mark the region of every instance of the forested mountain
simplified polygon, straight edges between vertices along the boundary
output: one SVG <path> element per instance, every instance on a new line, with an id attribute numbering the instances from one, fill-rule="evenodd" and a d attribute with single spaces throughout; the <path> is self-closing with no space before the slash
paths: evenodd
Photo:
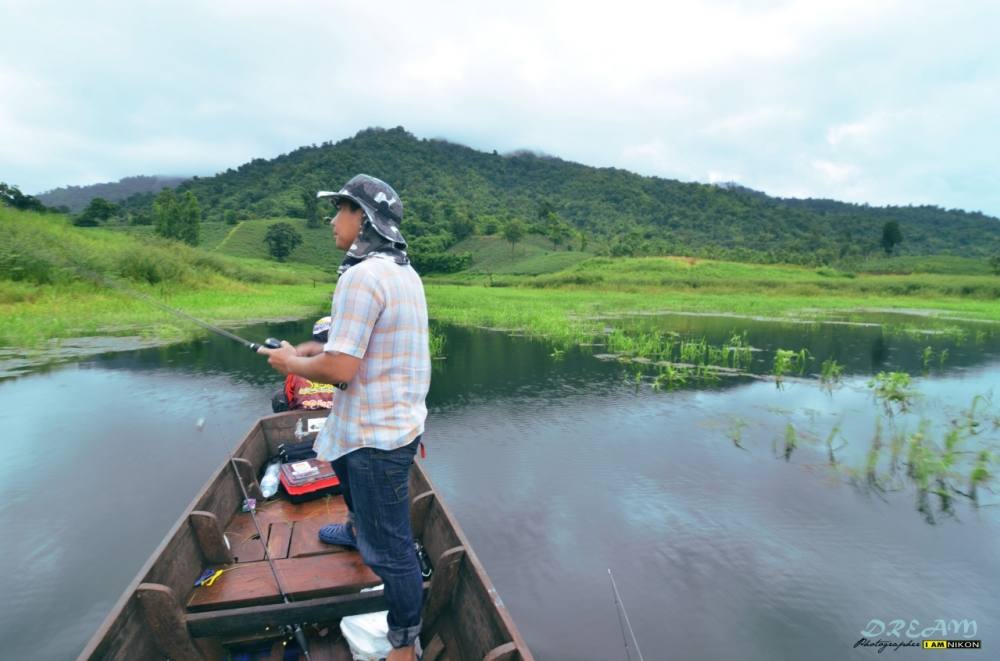
<path id="1" fill-rule="evenodd" d="M 548 235 L 556 247 L 617 255 L 680 254 L 753 261 L 817 264 L 848 260 L 883 250 L 880 244 L 886 223 L 897 221 L 904 240 L 893 249 L 897 254 L 944 254 L 979 257 L 1000 253 L 1000 220 L 983 214 L 928 206 L 876 207 L 827 200 L 775 198 L 743 187 L 693 183 L 643 176 L 615 168 L 596 168 L 524 151 L 505 155 L 481 152 L 442 140 L 419 139 L 399 127 L 392 129 L 368 129 L 339 142 L 304 147 L 270 160 L 258 159 L 212 177 L 191 179 L 178 186 L 178 192 L 193 191 L 207 220 L 285 216 L 306 217 L 305 198 L 321 189 L 335 189 L 361 171 L 386 179 L 400 192 L 405 204 L 403 229 L 423 252 L 442 251 L 467 235 L 501 233 L 510 220 L 521 219 L 527 231 Z M 148 213 L 154 196 L 147 194 L 127 199 L 124 210 L 139 217 Z"/>
<path id="2" fill-rule="evenodd" d="M 34 196 L 47 206 L 53 208 L 64 207 L 75 213 L 82 211 L 92 199 L 100 197 L 111 202 L 117 202 L 135 194 L 151 192 L 155 193 L 164 188 L 176 186 L 186 180 L 188 177 L 170 176 L 133 176 L 124 178 L 116 182 L 102 183 L 84 186 L 67 186 L 54 189 Z"/>

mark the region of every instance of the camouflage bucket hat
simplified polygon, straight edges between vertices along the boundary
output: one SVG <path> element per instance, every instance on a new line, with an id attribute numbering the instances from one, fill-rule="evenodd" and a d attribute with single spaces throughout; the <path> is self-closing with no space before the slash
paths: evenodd
<path id="1" fill-rule="evenodd" d="M 406 244 L 399 229 L 403 213 L 403 206 L 398 195 L 390 185 L 379 179 L 365 174 L 359 174 L 348 181 L 341 190 L 336 192 L 323 191 L 317 192 L 317 198 L 329 198 L 334 205 L 342 199 L 349 199 L 362 208 L 379 235 L 392 242 Z"/>

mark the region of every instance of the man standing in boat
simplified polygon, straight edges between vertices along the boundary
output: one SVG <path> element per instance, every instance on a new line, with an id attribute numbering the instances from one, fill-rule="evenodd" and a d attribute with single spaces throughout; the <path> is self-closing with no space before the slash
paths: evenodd
<path id="1" fill-rule="evenodd" d="M 420 567 L 414 549 L 409 512 L 408 474 L 423 432 L 426 415 L 425 401 L 431 374 L 426 303 L 421 279 L 410 265 L 400 228 L 404 206 L 391 186 L 376 178 L 360 173 L 335 193 L 319 192 L 318 197 L 330 199 L 338 210 L 331 223 L 336 246 L 346 252 L 333 298 L 331 326 L 326 344 L 309 356 L 284 341 L 280 349 L 259 349 L 277 371 L 327 383 L 347 383 L 347 388 L 334 397 L 331 412 L 313 447 L 320 459 L 331 461 L 341 483 L 349 514 L 346 522 L 325 526 L 320 532 L 321 541 L 357 548 L 368 566 L 383 580 L 388 612 L 389 640 L 394 649 L 388 658 L 392 661 L 418 658 L 423 593 Z"/>

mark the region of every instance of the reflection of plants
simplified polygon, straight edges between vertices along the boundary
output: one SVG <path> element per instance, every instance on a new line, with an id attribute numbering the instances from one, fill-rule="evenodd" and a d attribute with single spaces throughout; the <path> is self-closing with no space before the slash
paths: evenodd
<path id="1" fill-rule="evenodd" d="M 742 436 L 742 432 L 749 424 L 741 418 L 735 418 L 728 431 L 728 436 L 733 443 L 735 447 L 746 450 L 741 444 Z"/>
<path id="2" fill-rule="evenodd" d="M 797 447 L 798 443 L 796 429 L 790 421 L 786 426 L 784 437 L 784 457 L 786 462 L 790 460 L 790 456 Z"/>
<path id="3" fill-rule="evenodd" d="M 877 420 L 875 434 L 866 457 L 865 475 L 868 486 L 881 490 L 877 474 L 878 461 L 882 446 L 882 429 L 881 420 Z"/>
<path id="4" fill-rule="evenodd" d="M 671 389 L 686 383 L 691 372 L 689 368 L 667 364 L 660 367 L 659 373 L 654 380 L 653 385 L 654 389 L 658 390 L 666 388 Z"/>
<path id="5" fill-rule="evenodd" d="M 681 342 L 680 347 L 680 361 L 693 364 L 699 364 L 704 362 L 707 357 L 707 342 L 703 339 L 699 341 L 693 341 Z"/>
<path id="6" fill-rule="evenodd" d="M 978 505 L 978 490 L 988 484 L 993 478 L 989 471 L 989 467 L 992 459 L 991 453 L 985 449 L 980 451 L 973 469 L 970 475 L 969 495 L 973 502 Z"/>
<path id="7" fill-rule="evenodd" d="M 923 370 L 925 374 L 929 369 L 930 364 L 934 354 L 933 348 L 930 346 L 928 346 L 923 349 L 921 355 Z"/>
<path id="8" fill-rule="evenodd" d="M 840 382 L 844 368 L 834 359 L 827 359 L 822 363 L 820 379 L 821 383 L 829 389 L 835 384 Z"/>
<path id="9" fill-rule="evenodd" d="M 741 334 L 733 332 L 726 347 L 730 357 L 730 365 L 733 369 L 744 370 L 749 369 L 752 358 L 751 348 L 747 341 L 747 334 L 745 331 Z"/>
<path id="10" fill-rule="evenodd" d="M 949 352 L 947 348 L 943 348 L 939 353 L 939 366 L 943 367 L 948 357 Z"/>
<path id="11" fill-rule="evenodd" d="M 797 370 L 800 374 L 804 373 L 806 363 L 809 357 L 808 351 L 804 348 L 797 352 L 791 350 L 777 349 L 775 354 L 773 366 L 773 374 L 777 384 L 780 388 L 784 375 Z"/>
<path id="12" fill-rule="evenodd" d="M 835 451 L 840 449 L 846 446 L 846 442 L 841 438 L 842 443 L 836 448 L 834 448 L 834 440 L 840 435 L 841 429 L 840 423 L 837 423 L 831 430 L 826 439 L 825 443 L 828 453 L 828 457 L 829 463 L 834 467 L 837 463 L 835 455 Z"/>
<path id="13" fill-rule="evenodd" d="M 917 393 L 911 386 L 911 380 L 909 374 L 902 372 L 880 372 L 868 382 L 868 387 L 872 388 L 876 400 L 882 403 L 887 415 L 893 415 L 894 411 L 902 412 L 908 410 Z"/>
<path id="14" fill-rule="evenodd" d="M 430 355 L 432 359 L 440 360 L 445 358 L 445 353 L 446 339 L 445 335 L 437 333 L 432 329 L 429 335 L 429 341 Z"/>

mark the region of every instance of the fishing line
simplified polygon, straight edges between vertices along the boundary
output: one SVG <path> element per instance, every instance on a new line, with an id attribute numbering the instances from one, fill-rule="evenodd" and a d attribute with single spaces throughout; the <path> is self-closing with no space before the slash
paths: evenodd
<path id="1" fill-rule="evenodd" d="M 232 454 L 228 453 L 230 463 L 244 499 L 244 503 L 251 517 L 264 553 L 264 557 L 267 562 L 276 583 L 277 588 L 281 595 L 285 604 L 289 604 L 293 602 L 284 590 L 269 550 L 256 516 L 256 502 L 252 503 Z M 292 634 L 307 660 L 311 659 L 305 635 L 300 624 L 295 624 L 290 627 Z"/>
<path id="2" fill-rule="evenodd" d="M 99 283 L 117 290 L 125 294 L 154 306 L 169 313 L 187 320 L 203 328 L 221 336 L 235 341 L 256 352 L 261 346 L 269 348 L 280 348 L 280 341 L 270 337 L 262 344 L 251 342 L 231 332 L 204 321 L 178 309 L 169 306 L 149 296 L 115 281 L 106 276 L 76 264 L 72 264 L 69 266 L 79 273 Z"/>
<path id="3" fill-rule="evenodd" d="M 611 569 L 609 567 L 608 572 L 615 599 L 615 603 L 619 617 L 619 621 L 622 631 L 626 655 L 629 660 L 631 659 L 629 652 L 629 644 L 626 635 L 625 629 L 627 625 L 628 633 L 632 639 L 634 647 L 640 661 L 644 661 L 643 657 L 623 603 L 617 588 Z"/>

